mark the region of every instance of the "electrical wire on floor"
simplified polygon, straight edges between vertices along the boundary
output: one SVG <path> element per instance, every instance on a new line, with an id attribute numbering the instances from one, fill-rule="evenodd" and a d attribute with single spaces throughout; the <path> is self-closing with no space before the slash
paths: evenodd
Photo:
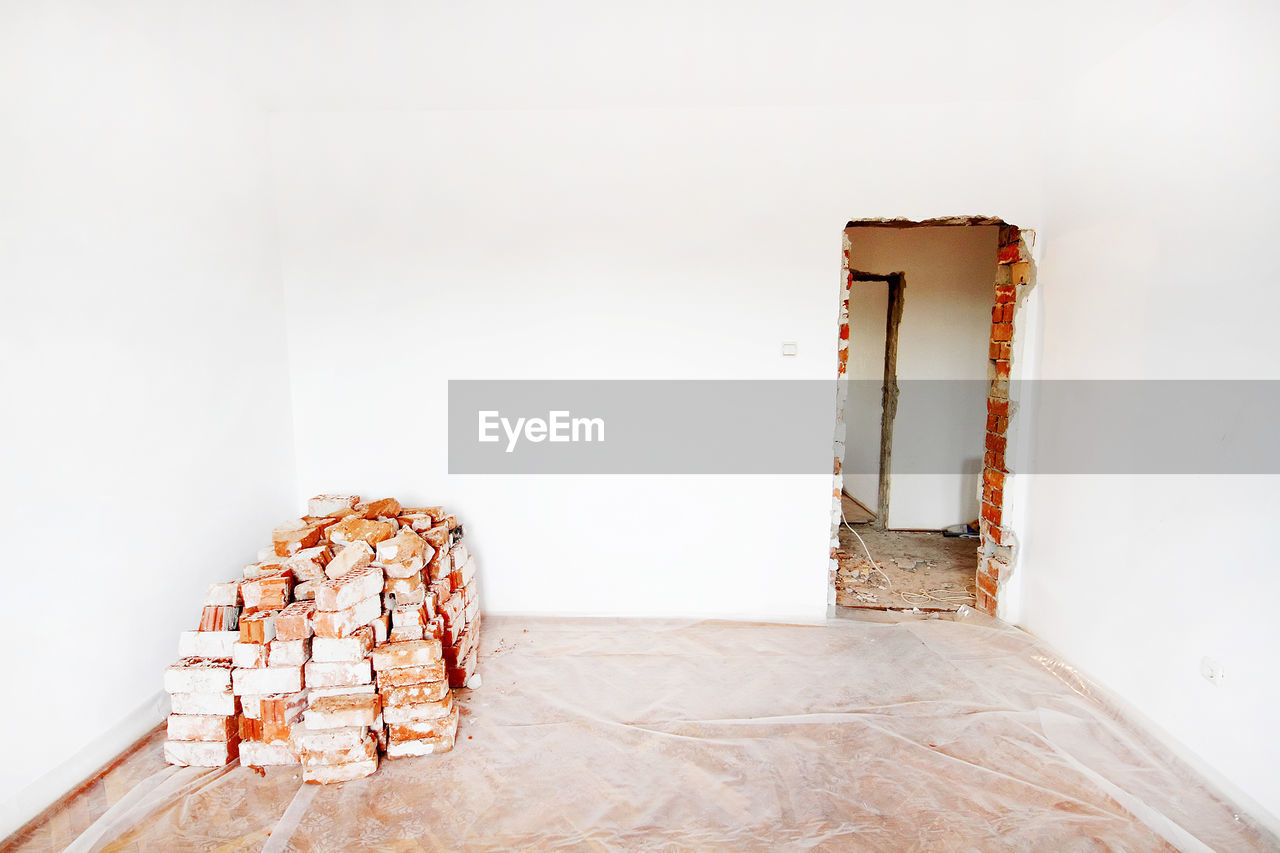
<path id="1" fill-rule="evenodd" d="M 892 582 L 872 555 L 864 540 L 845 518 L 843 500 L 841 504 L 841 519 L 843 524 L 861 545 L 871 565 L 884 579 L 891 594 L 895 594 L 907 604 L 913 607 L 935 603 L 946 605 L 971 605 L 974 601 L 974 594 L 968 591 L 939 588 L 918 593 L 894 590 Z M 912 598 L 922 599 L 922 601 L 912 601 Z"/>
<path id="2" fill-rule="evenodd" d="M 857 538 L 867 556 L 868 560 L 873 568 L 884 578 L 890 592 L 894 592 L 891 580 L 871 554 L 865 542 L 857 532 L 847 521 L 844 515 L 843 499 L 841 509 L 842 524 Z"/>

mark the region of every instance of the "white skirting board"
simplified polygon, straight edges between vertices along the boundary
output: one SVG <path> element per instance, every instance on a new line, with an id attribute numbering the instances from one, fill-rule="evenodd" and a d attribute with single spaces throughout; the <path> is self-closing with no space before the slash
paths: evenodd
<path id="1" fill-rule="evenodd" d="M 33 782 L 21 791 L 10 801 L 0 805 L 0 839 L 5 838 L 113 760 L 166 719 L 169 709 L 169 696 L 163 692 L 158 692 L 149 698 L 130 714 L 74 755 Z"/>

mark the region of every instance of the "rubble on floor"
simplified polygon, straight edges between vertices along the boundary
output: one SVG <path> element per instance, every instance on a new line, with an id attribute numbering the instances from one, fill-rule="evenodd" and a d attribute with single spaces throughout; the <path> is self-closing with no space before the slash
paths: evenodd
<path id="1" fill-rule="evenodd" d="M 841 525 L 839 536 L 840 547 L 832 552 L 838 568 L 832 573 L 836 605 L 840 607 L 934 611 L 953 611 L 964 605 L 975 606 L 974 572 L 977 550 L 972 540 L 948 537 L 939 532 L 874 530 L 869 524 L 850 525 Z"/>
<path id="2" fill-rule="evenodd" d="M 440 507 L 403 507 L 393 498 L 362 503 L 357 495 L 319 495 L 308 502 L 308 515 L 277 527 L 255 563 L 245 566 L 242 579 L 209 586 L 197 629 L 180 634 L 179 660 L 164 673 L 164 686 L 172 700 L 163 757 L 173 765 L 219 767 L 238 759 L 246 766 L 301 765 L 305 782 L 340 783 L 374 774 L 381 756 L 396 758 L 448 752 L 454 745 L 459 721 L 451 689 L 478 686 L 477 659 L 480 619 L 474 560 L 463 540 L 463 526 Z"/>

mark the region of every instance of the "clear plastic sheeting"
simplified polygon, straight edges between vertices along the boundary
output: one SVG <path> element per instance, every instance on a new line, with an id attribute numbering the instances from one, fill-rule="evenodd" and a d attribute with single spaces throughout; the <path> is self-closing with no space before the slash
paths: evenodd
<path id="1" fill-rule="evenodd" d="M 456 749 L 448 755 L 388 761 L 370 778 L 333 787 L 303 786 L 296 768 L 178 769 L 163 765 L 158 738 L 126 760 L 137 783 L 80 833 L 72 849 L 95 850 L 607 849 L 670 848 L 932 850 L 1275 849 L 1277 839 L 1249 822 L 1147 733 L 1115 713 L 1093 688 L 1030 636 L 969 611 L 955 618 L 836 619 L 824 626 L 672 621 L 486 617 L 481 663 L 483 687 L 459 694 L 463 716 Z M 51 845 L 53 836 L 40 829 L 24 842 L 33 849 Z"/>

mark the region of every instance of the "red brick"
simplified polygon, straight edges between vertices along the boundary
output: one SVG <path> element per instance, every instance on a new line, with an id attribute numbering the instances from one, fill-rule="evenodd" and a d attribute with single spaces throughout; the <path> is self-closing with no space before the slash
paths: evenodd
<path id="1" fill-rule="evenodd" d="M 989 358 L 993 360 L 1001 357 L 1001 344 L 997 342 L 991 342 L 989 346 Z"/>
<path id="2" fill-rule="evenodd" d="M 240 592 L 244 605 L 245 615 L 256 612 L 280 610 L 289 605 L 293 584 L 293 574 L 285 569 L 277 573 L 267 575 L 251 580 L 243 581 L 240 586 Z"/>
<path id="3" fill-rule="evenodd" d="M 999 305 L 1016 302 L 1016 285 L 998 285 L 995 290 L 995 302 Z"/>
<path id="4" fill-rule="evenodd" d="M 357 511 L 360 511 L 364 518 L 372 520 L 381 517 L 394 517 L 399 515 L 401 511 L 401 506 L 395 498 L 385 498 L 372 501 L 365 505 L 357 506 Z"/>
<path id="5" fill-rule="evenodd" d="M 388 642 L 393 643 L 423 640 L 425 637 L 423 625 L 402 625 L 390 627 L 388 634 Z"/>
<path id="6" fill-rule="evenodd" d="M 379 690 L 384 692 L 393 688 L 442 681 L 446 678 L 445 664 L 442 656 L 440 660 L 428 664 L 381 671 L 376 674 L 376 680 Z"/>
<path id="7" fill-rule="evenodd" d="M 374 649 L 371 655 L 374 669 L 379 672 L 391 669 L 429 665 L 442 660 L 443 652 L 441 643 L 431 640 L 421 640 L 382 646 Z"/>
<path id="8" fill-rule="evenodd" d="M 351 495 L 332 495 L 324 494 L 312 497 L 308 502 L 308 510 L 309 516 L 324 516 L 337 517 L 341 515 L 350 514 L 355 506 L 360 500 L 359 496 Z"/>
<path id="9" fill-rule="evenodd" d="M 240 740 L 261 741 L 263 733 L 261 720 L 253 719 L 243 716 L 238 717 L 239 736 Z"/>
<path id="10" fill-rule="evenodd" d="M 408 526 L 402 526 L 396 536 L 378 543 L 376 547 L 376 561 L 384 565 L 391 563 L 402 564 L 420 570 L 426 558 L 425 554 L 427 546 L 424 540 Z M 395 572 L 392 576 L 405 577 L 405 572 Z"/>
<path id="11" fill-rule="evenodd" d="M 978 609 L 990 615 L 995 615 L 996 609 L 996 600 L 984 591 L 979 588 L 976 595 L 976 605 Z"/>
<path id="12" fill-rule="evenodd" d="M 999 342 L 1007 341 L 1011 341 L 1013 333 L 1013 327 L 1011 323 L 1000 322 L 993 324 L 991 338 L 991 340 Z"/>
<path id="13" fill-rule="evenodd" d="M 339 544 L 347 544 L 358 541 L 363 541 L 372 548 L 379 542 L 392 537 L 395 531 L 389 522 L 377 521 L 364 519 L 357 515 L 351 515 L 328 528 L 326 534 L 331 542 Z"/>
<path id="14" fill-rule="evenodd" d="M 1007 440 L 1004 436 L 994 433 L 987 433 L 986 442 L 986 449 L 998 454 L 1002 457 L 1006 449 Z M 1003 464 L 991 467 L 998 467 L 1003 469 Z"/>
<path id="15" fill-rule="evenodd" d="M 997 360 L 995 363 L 995 370 L 997 378 L 1002 379 L 1008 379 L 1010 375 L 1010 362 L 1006 360 Z"/>
<path id="16" fill-rule="evenodd" d="M 980 571 L 976 573 L 976 579 L 978 588 L 994 599 L 997 595 L 998 589 L 996 581 L 984 572 Z"/>
<path id="17" fill-rule="evenodd" d="M 293 734 L 293 726 L 289 724 L 283 724 L 264 719 L 260 723 L 261 739 L 263 743 L 286 744 L 291 743 Z"/>
<path id="18" fill-rule="evenodd" d="M 993 525 L 998 526 L 1001 524 L 1001 510 L 991 503 L 984 501 L 982 505 L 981 517 L 985 519 Z"/>
<path id="19" fill-rule="evenodd" d="M 306 602 L 294 602 L 286 607 L 277 615 L 275 620 L 276 638 L 284 641 L 292 641 L 308 639 L 312 633 L 311 623 L 315 608 L 313 604 Z"/>
<path id="20" fill-rule="evenodd" d="M 340 548 L 337 554 L 324 567 L 325 578 L 334 579 L 342 577 L 348 573 L 367 566 L 373 561 L 375 554 L 374 547 L 362 541 L 357 541 Z"/>
<path id="21" fill-rule="evenodd" d="M 1006 399 L 992 398 L 988 398 L 987 405 L 987 409 L 989 413 L 1001 416 L 1007 416 L 1009 413 L 1009 401 Z"/>
<path id="22" fill-rule="evenodd" d="M 419 532 L 426 543 L 439 551 L 443 551 L 446 547 L 448 543 L 448 530 L 447 525 L 438 523 L 427 530 Z"/>
<path id="23" fill-rule="evenodd" d="M 197 631 L 221 631 L 236 630 L 241 610 L 240 606 L 205 605 L 202 610 L 201 617 Z"/>
<path id="24" fill-rule="evenodd" d="M 449 692 L 449 686 L 445 680 L 446 674 L 444 667 L 439 667 L 438 671 L 441 676 L 440 680 L 405 685 L 394 687 L 380 687 L 383 701 L 386 705 L 408 705 L 443 701 Z"/>
<path id="25" fill-rule="evenodd" d="M 264 644 L 274 639 L 276 635 L 274 614 L 269 612 L 259 612 L 243 618 L 239 622 L 240 642 Z"/>
<path id="26" fill-rule="evenodd" d="M 447 667 L 450 686 L 460 688 L 465 686 L 471 675 L 475 672 L 478 659 L 477 649 L 473 647 L 465 660 L 456 667 Z"/>
<path id="27" fill-rule="evenodd" d="M 984 468 L 983 473 L 983 482 L 995 488 L 1004 489 L 1005 473 L 1001 471 L 991 468 Z"/>
<path id="28" fill-rule="evenodd" d="M 998 252 L 998 264 L 1009 264 L 1019 262 L 1021 258 L 1020 246 L 1017 242 L 1001 246 Z"/>
<path id="29" fill-rule="evenodd" d="M 263 722 L 279 726 L 290 725 L 299 720 L 307 705 L 308 698 L 304 691 L 290 694 L 281 694 L 265 696 L 261 699 L 260 712 Z"/>
<path id="30" fill-rule="evenodd" d="M 382 567 L 367 565 L 353 570 L 338 578 L 327 580 L 315 589 L 315 611 L 339 611 L 353 606 L 371 596 L 379 595 L 383 590 L 385 582 Z"/>
<path id="31" fill-rule="evenodd" d="M 237 736 L 238 726 L 235 716 L 191 715 L 170 714 L 167 723 L 167 736 L 170 741 L 227 741 Z"/>
<path id="32" fill-rule="evenodd" d="M 298 551 L 316 546 L 319 542 L 321 537 L 321 529 L 317 526 L 301 526 L 295 529 L 284 529 L 278 528 L 272 533 L 273 549 L 277 557 L 286 557 Z"/>
<path id="33" fill-rule="evenodd" d="M 313 632 L 316 637 L 340 638 L 350 636 L 360 628 L 368 624 L 381 614 L 382 607 L 380 596 L 371 596 L 343 610 L 332 612 L 317 610 L 313 617 Z"/>

